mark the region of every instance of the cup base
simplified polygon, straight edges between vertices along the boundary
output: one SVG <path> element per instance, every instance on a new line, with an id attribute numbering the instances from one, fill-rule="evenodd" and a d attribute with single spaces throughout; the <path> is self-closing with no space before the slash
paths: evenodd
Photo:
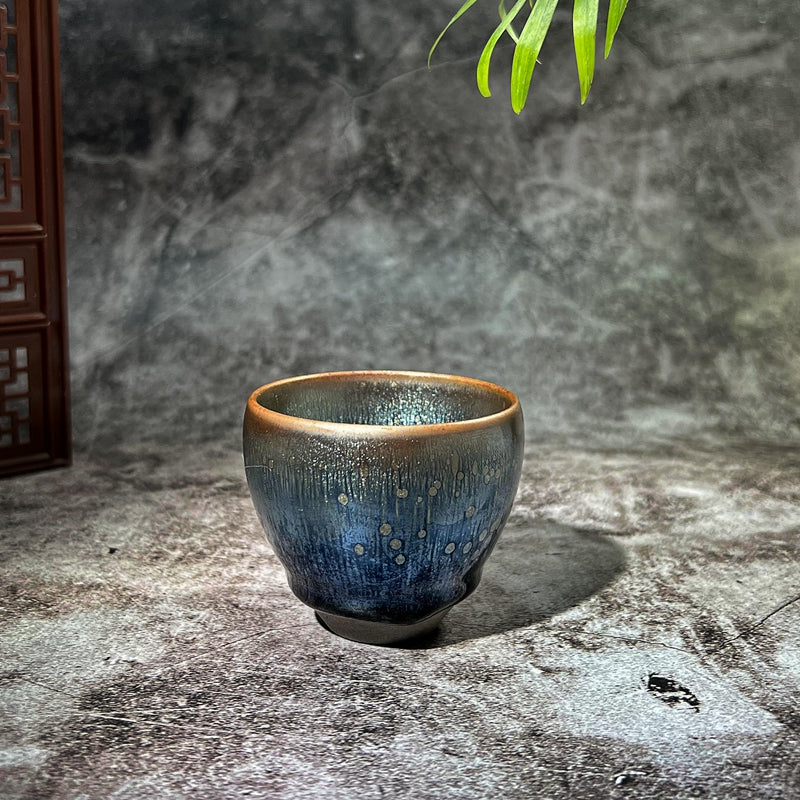
<path id="1" fill-rule="evenodd" d="M 368 621 L 345 617 L 320 611 L 315 612 L 318 619 L 325 627 L 338 636 L 357 642 L 376 645 L 390 645 L 403 642 L 430 633 L 436 629 L 445 615 L 449 612 L 450 607 L 412 624 L 402 624 Z"/>

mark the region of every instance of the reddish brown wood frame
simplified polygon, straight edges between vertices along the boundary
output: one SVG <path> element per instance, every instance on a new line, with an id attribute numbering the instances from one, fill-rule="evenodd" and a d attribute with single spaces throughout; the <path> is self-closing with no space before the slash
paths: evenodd
<path id="1" fill-rule="evenodd" d="M 66 321 L 66 287 L 63 224 L 61 130 L 58 57 L 57 0 L 0 0 L 0 476 L 69 463 L 71 452 L 70 440 Z"/>

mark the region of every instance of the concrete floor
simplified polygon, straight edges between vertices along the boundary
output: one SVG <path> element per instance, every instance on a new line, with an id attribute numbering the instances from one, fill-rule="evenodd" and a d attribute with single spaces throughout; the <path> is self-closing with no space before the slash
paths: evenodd
<path id="1" fill-rule="evenodd" d="M 699 438 L 651 444 L 530 441 L 518 503 L 477 593 L 452 611 L 436 637 L 408 648 L 377 648 L 330 635 L 288 590 L 281 568 L 262 536 L 246 490 L 239 453 L 206 446 L 79 457 L 72 468 L 0 482 L 0 621 L 0 794 L 5 798 L 475 798 L 794 798 L 800 796 L 800 458 L 797 448 Z"/>

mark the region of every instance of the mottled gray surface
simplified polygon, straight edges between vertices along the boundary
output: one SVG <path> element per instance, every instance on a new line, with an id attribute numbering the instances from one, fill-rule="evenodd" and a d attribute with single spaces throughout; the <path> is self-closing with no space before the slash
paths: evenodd
<path id="1" fill-rule="evenodd" d="M 529 107 L 519 119 L 510 111 L 505 82 L 510 52 L 497 51 L 494 99 L 482 99 L 474 86 L 474 64 L 497 4 L 489 3 L 451 30 L 429 74 L 424 68 L 427 47 L 454 8 L 420 2 L 260 2 L 61 0 L 62 19 L 68 238 L 77 446 L 103 448 L 121 438 L 236 441 L 244 396 L 272 377 L 338 368 L 398 367 L 449 371 L 497 380 L 520 393 L 533 433 L 617 428 L 695 430 L 717 427 L 747 435 L 798 437 L 797 395 L 800 390 L 800 86 L 797 82 L 800 7 L 795 0 L 631 4 L 612 58 L 601 66 L 587 106 L 579 108 L 568 11 L 559 12 L 535 78 Z"/>
<path id="2" fill-rule="evenodd" d="M 0 482 L 0 794 L 9 798 L 436 798 L 794 798 L 800 795 L 800 539 L 800 422 L 800 161 L 799 6 L 795 0 L 631 3 L 612 60 L 602 66 L 587 106 L 579 110 L 566 11 L 558 16 L 525 114 L 513 116 L 503 86 L 509 51 L 498 52 L 494 100 L 479 98 L 471 73 L 494 2 L 452 30 L 430 74 L 423 69 L 427 47 L 457 4 L 362 2 L 61 0 L 71 332 L 77 461 L 72 469 Z M 521 395 L 531 435 L 519 503 L 477 593 L 449 615 L 439 635 L 414 649 L 376 649 L 332 637 L 289 592 L 279 565 L 258 531 L 238 455 L 240 416 L 249 390 L 276 376 L 347 367 L 401 367 L 456 372 L 497 380 Z"/>
<path id="3" fill-rule="evenodd" d="M 790 800 L 800 793 L 800 616 L 797 560 L 800 555 L 800 459 L 793 449 L 693 441 L 613 448 L 531 442 L 518 504 L 476 594 L 452 611 L 438 636 L 412 649 L 358 645 L 327 633 L 289 592 L 281 569 L 257 527 L 238 455 L 209 448 L 129 453 L 127 462 L 79 459 L 74 468 L 0 483 L 0 499 L 7 510 L 0 546 L 3 576 L 0 621 L 0 782 L 3 798 L 383 798 L 601 798 Z"/>

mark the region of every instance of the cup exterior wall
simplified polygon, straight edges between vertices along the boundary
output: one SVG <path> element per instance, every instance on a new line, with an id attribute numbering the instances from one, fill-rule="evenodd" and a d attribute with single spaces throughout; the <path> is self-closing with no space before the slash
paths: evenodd
<path id="1" fill-rule="evenodd" d="M 368 621 L 413 624 L 462 600 L 477 586 L 482 568 L 509 515 L 517 489 L 522 462 L 524 436 L 521 412 L 479 429 L 415 434 L 412 426 L 404 436 L 371 437 L 270 426 L 247 411 L 244 428 L 244 453 L 247 478 L 253 501 L 269 541 L 284 566 L 293 592 L 315 610 Z"/>

